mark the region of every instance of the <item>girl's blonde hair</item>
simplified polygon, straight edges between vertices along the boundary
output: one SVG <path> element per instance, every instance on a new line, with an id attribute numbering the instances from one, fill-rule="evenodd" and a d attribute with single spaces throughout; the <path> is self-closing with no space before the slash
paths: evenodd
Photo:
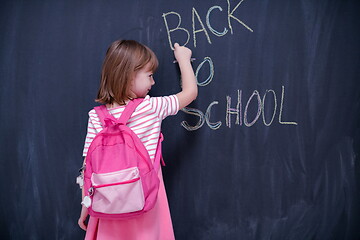
<path id="1" fill-rule="evenodd" d="M 130 85 L 136 74 L 136 72 L 145 67 L 149 63 L 150 68 L 149 71 L 155 72 L 158 66 L 158 61 L 156 56 L 152 50 L 134 40 L 117 40 L 111 44 L 106 53 L 102 68 L 100 87 L 95 101 L 104 104 L 111 104 L 115 102 L 121 105 L 124 105 L 126 100 L 131 99 L 129 95 Z"/>

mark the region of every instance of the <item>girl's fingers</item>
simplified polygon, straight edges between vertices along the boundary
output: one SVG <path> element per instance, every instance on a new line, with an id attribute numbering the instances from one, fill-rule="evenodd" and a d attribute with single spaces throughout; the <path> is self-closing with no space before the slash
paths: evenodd
<path id="1" fill-rule="evenodd" d="M 78 225 L 81 226 L 79 227 L 85 231 L 87 230 L 87 228 L 83 220 L 82 222 L 82 219 L 79 219 L 78 221 Z"/>

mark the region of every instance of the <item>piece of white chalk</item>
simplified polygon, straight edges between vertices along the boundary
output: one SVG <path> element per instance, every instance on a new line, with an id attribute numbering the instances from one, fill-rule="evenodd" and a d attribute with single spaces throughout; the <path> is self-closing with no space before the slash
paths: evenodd
<path id="1" fill-rule="evenodd" d="M 196 58 L 191 58 L 190 61 L 192 62 L 196 60 Z M 174 60 L 173 63 L 177 63 L 177 60 Z"/>

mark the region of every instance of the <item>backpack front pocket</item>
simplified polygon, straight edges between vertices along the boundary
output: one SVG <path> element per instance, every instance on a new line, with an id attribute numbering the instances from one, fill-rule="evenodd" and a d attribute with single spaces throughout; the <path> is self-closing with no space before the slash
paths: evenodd
<path id="1" fill-rule="evenodd" d="M 142 210 L 145 203 L 143 189 L 138 167 L 134 167 L 119 171 L 108 173 L 99 174 L 93 173 L 91 179 L 94 191 L 92 202 L 92 210 L 96 212 L 110 214 L 115 214 L 128 213 Z"/>

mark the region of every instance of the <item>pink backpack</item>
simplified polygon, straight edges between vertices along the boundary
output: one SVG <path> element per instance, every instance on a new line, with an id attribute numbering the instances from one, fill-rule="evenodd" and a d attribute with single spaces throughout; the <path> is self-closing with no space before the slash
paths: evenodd
<path id="1" fill-rule="evenodd" d="M 104 105 L 94 108 L 100 119 L 104 129 L 96 135 L 89 148 L 86 159 L 86 167 L 84 173 L 84 180 L 85 194 L 87 199 L 90 203 L 88 209 L 91 216 L 100 218 L 115 219 L 126 219 L 138 216 L 152 209 L 156 202 L 157 198 L 159 185 L 158 173 L 160 165 L 162 133 L 159 140 L 154 164 L 152 164 L 147 150 L 139 138 L 126 124 L 128 120 L 136 108 L 144 99 L 135 99 L 130 101 L 119 119 L 116 119 L 109 113 Z"/>

